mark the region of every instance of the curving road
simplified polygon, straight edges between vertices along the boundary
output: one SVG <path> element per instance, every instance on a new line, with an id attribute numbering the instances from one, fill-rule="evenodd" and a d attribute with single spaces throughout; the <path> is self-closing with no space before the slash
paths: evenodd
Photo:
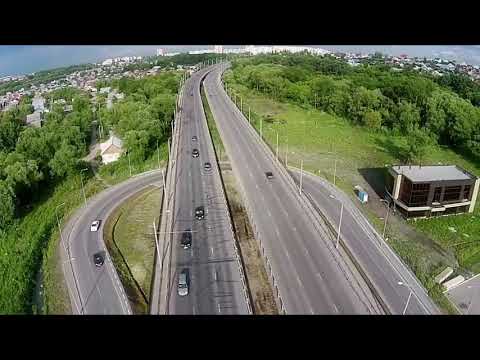
<path id="1" fill-rule="evenodd" d="M 130 196 L 146 187 L 153 185 L 161 186 L 161 172 L 157 170 L 135 176 L 126 181 L 111 187 L 89 199 L 86 206 L 76 211 L 62 229 L 61 250 L 62 266 L 71 302 L 73 314 L 132 314 L 132 310 L 121 282 L 106 249 L 102 236 L 104 222 L 112 211 Z M 93 262 L 93 254 L 99 251 L 105 251 L 105 264 L 101 267 L 96 267 Z M 102 221 L 98 232 L 90 232 L 91 222 L 98 219 Z"/>

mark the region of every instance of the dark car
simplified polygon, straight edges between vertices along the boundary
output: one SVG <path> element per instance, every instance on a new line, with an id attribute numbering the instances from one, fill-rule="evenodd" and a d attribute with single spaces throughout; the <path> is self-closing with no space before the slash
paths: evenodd
<path id="1" fill-rule="evenodd" d="M 195 209 L 195 218 L 198 220 L 202 220 L 204 217 L 204 207 L 202 206 L 200 206 Z"/>
<path id="2" fill-rule="evenodd" d="M 192 234 L 190 229 L 187 229 L 183 232 L 181 240 L 181 245 L 184 249 L 188 249 L 191 247 L 192 241 Z"/>
<path id="3" fill-rule="evenodd" d="M 210 162 L 206 162 L 204 165 L 204 169 L 207 171 L 210 171 L 212 167 Z"/>
<path id="4" fill-rule="evenodd" d="M 93 258 L 95 266 L 100 267 L 104 264 L 104 257 L 102 253 L 100 251 L 99 253 L 95 253 L 93 256 Z"/>
<path id="5" fill-rule="evenodd" d="M 199 156 L 199 152 L 198 149 L 193 149 L 192 154 L 193 157 L 197 157 Z"/>
<path id="6" fill-rule="evenodd" d="M 272 172 L 267 172 L 265 173 L 267 178 L 268 179 L 273 179 L 273 177 L 274 177 Z"/>
<path id="7" fill-rule="evenodd" d="M 197 141 L 197 136 L 192 136 L 192 141 Z"/>

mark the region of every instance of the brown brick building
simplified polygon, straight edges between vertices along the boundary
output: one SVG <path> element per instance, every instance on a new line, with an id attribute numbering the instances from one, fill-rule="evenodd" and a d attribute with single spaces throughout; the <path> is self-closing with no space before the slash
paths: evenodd
<path id="1" fill-rule="evenodd" d="M 388 195 L 394 202 L 396 209 L 408 218 L 415 217 L 427 217 L 460 213 L 473 212 L 480 185 L 480 179 L 463 169 L 455 165 L 441 166 L 401 166 L 397 165 L 389 169 L 386 181 L 386 190 Z"/>

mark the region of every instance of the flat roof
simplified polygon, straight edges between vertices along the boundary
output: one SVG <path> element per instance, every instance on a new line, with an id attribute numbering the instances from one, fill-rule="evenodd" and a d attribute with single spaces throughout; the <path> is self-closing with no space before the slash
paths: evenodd
<path id="1" fill-rule="evenodd" d="M 441 165 L 427 166 L 411 165 L 413 166 L 405 165 L 396 165 L 391 168 L 398 174 L 403 174 L 413 182 L 445 181 L 448 180 L 468 180 L 476 178 L 464 170 L 454 165 Z"/>

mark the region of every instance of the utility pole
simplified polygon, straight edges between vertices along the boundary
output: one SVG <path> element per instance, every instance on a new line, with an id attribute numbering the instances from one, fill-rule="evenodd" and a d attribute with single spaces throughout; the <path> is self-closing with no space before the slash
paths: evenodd
<path id="1" fill-rule="evenodd" d="M 159 150 L 158 139 L 157 142 L 157 156 L 158 168 L 160 168 L 160 155 Z"/>
<path id="2" fill-rule="evenodd" d="M 340 216 L 339 225 L 337 233 L 336 249 L 338 249 L 340 234 L 342 221 L 343 215 L 343 210 L 344 206 L 342 201 L 341 204 L 341 209 Z"/>
<path id="3" fill-rule="evenodd" d="M 166 189 L 165 178 L 165 174 L 164 169 L 162 169 L 162 173 L 163 189 L 163 194 L 165 201 L 166 206 L 168 209 L 168 207 L 167 203 L 168 199 L 166 196 Z"/>
<path id="4" fill-rule="evenodd" d="M 301 167 L 300 180 L 299 193 L 301 196 L 302 192 L 303 176 L 303 160 L 301 160 Z"/>
<path id="5" fill-rule="evenodd" d="M 155 217 L 153 223 L 154 233 L 155 239 L 157 252 L 158 260 L 161 264 L 162 262 L 162 256 L 160 254 L 158 238 L 158 235 L 155 222 Z"/>
<path id="6" fill-rule="evenodd" d="M 81 170 L 80 171 L 80 175 L 82 190 L 84 200 L 84 204 L 86 208 L 86 199 L 83 183 L 82 173 L 83 171 L 87 171 L 88 169 L 86 168 Z"/>
<path id="7" fill-rule="evenodd" d="M 241 105 L 241 111 L 243 115 L 243 98 L 240 97 Z"/>
<path id="8" fill-rule="evenodd" d="M 263 119 L 261 116 L 260 121 L 260 135 L 263 140 Z"/>
<path id="9" fill-rule="evenodd" d="M 384 225 L 383 229 L 382 238 L 385 239 L 385 235 L 386 229 L 389 213 L 390 208 L 389 203 L 387 204 L 386 202 L 387 209 L 387 213 L 386 213 Z"/>
<path id="10" fill-rule="evenodd" d="M 279 135 L 277 130 L 276 137 L 276 155 L 278 161 L 279 159 L 278 155 L 279 147 Z"/>
<path id="11" fill-rule="evenodd" d="M 285 160 L 285 166 L 288 167 L 288 137 L 287 135 L 286 144 Z"/>
<path id="12" fill-rule="evenodd" d="M 55 213 L 57 221 L 58 228 L 60 235 L 62 243 L 64 244 L 64 241 L 62 232 L 60 226 L 60 224 L 57 211 L 59 207 L 63 206 L 64 205 L 66 204 L 64 203 L 62 203 L 57 206 L 56 205 L 55 212 Z M 67 255 L 68 257 L 68 254 Z"/>
<path id="13" fill-rule="evenodd" d="M 248 112 L 248 116 L 249 124 L 251 124 L 250 113 L 250 107 L 249 105 Z"/>
<path id="14" fill-rule="evenodd" d="M 337 158 L 335 155 L 334 170 L 334 186 L 336 183 L 336 173 L 337 165 L 336 167 L 337 163 Z"/>
<path id="15" fill-rule="evenodd" d="M 130 151 L 127 152 L 128 156 L 129 166 L 130 178 L 132 175 L 131 167 L 130 156 Z"/>

